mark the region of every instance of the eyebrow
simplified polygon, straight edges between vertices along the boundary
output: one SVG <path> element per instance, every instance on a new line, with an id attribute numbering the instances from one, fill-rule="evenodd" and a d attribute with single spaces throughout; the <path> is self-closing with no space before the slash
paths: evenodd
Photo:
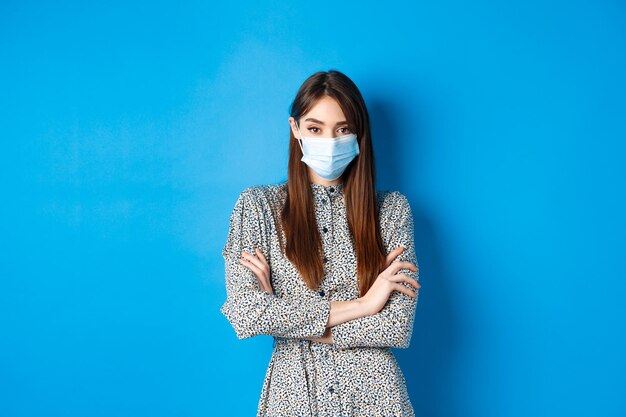
<path id="1" fill-rule="evenodd" d="M 304 120 L 307 121 L 309 121 L 323 125 L 325 125 L 325 123 L 321 121 L 314 118 L 308 118 Z M 343 120 L 345 121 L 336 122 L 336 126 L 340 125 L 349 124 L 348 121 Z"/>

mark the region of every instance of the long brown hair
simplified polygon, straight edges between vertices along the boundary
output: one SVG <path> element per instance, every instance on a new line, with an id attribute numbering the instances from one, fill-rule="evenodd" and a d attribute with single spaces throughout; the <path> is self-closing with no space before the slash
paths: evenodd
<path id="1" fill-rule="evenodd" d="M 344 74 L 336 70 L 331 70 L 326 72 L 320 71 L 307 78 L 298 91 L 290 108 L 290 114 L 299 125 L 299 119 L 311 109 L 321 97 L 330 96 L 337 101 L 347 119 L 351 131 L 356 134 L 360 152 L 348 166 L 341 177 L 344 191 L 347 219 L 356 253 L 360 296 L 364 295 L 384 268 L 386 256 L 379 228 L 375 178 L 375 164 L 372 143 L 369 117 L 365 103 L 356 85 Z M 324 277 L 323 253 L 320 234 L 316 222 L 312 192 L 306 164 L 301 161 L 302 151 L 290 128 L 289 160 L 288 165 L 287 196 L 281 215 L 281 223 L 286 236 L 285 254 L 302 275 L 305 283 L 311 289 L 318 289 Z"/>

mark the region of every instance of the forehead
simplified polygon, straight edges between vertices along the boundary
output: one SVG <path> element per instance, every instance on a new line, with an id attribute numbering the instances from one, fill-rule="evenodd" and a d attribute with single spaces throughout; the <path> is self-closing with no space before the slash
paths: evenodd
<path id="1" fill-rule="evenodd" d="M 301 119 L 303 122 L 308 118 L 314 118 L 327 123 L 333 123 L 345 120 L 345 116 L 337 101 L 333 98 L 328 96 L 322 96 L 312 107 L 308 112 L 303 115 Z"/>

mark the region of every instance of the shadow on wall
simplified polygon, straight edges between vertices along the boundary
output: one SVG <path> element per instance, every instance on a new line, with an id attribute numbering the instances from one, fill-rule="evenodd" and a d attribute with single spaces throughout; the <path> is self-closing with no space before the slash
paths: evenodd
<path id="1" fill-rule="evenodd" d="M 412 339 L 408 349 L 393 349 L 407 381 L 407 387 L 416 415 L 428 417 L 444 417 L 449 403 L 451 365 L 462 344 L 457 312 L 451 302 L 449 288 L 450 279 L 446 270 L 437 236 L 436 224 L 427 218 L 414 196 L 420 192 L 417 182 L 410 180 L 420 174 L 423 153 L 419 151 L 425 136 L 420 122 L 414 119 L 417 112 L 413 107 L 410 114 L 402 108 L 395 108 L 393 103 L 375 98 L 367 102 L 371 119 L 376 162 L 378 189 L 398 189 L 405 194 L 411 204 L 414 219 L 416 255 L 420 270 L 420 290 Z M 410 127 L 410 134 L 405 133 Z"/>

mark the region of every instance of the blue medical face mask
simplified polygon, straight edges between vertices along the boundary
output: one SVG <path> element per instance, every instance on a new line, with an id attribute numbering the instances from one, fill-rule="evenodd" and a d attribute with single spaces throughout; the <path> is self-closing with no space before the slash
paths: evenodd
<path id="1" fill-rule="evenodd" d="M 302 160 L 321 177 L 329 181 L 335 180 L 341 176 L 351 161 L 360 153 L 356 134 L 353 133 L 334 138 L 312 137 L 306 137 L 302 136 L 298 124 L 296 123 L 300 136 L 299 141 L 303 154 Z"/>

